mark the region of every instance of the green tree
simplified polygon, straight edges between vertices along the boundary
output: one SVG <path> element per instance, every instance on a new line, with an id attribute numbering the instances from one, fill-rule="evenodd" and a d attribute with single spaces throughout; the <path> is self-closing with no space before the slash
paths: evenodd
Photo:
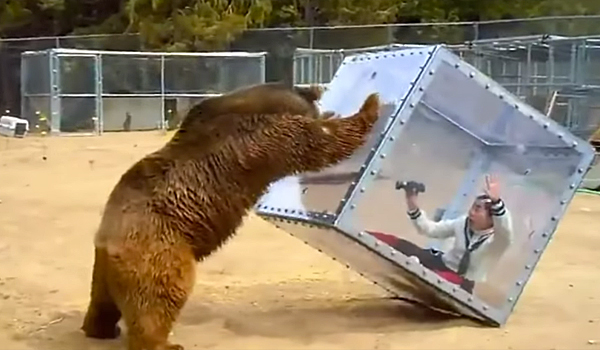
<path id="1" fill-rule="evenodd" d="M 148 47 L 153 48 L 177 51 L 196 50 L 211 50 L 218 49 L 230 42 L 238 35 L 249 27 L 263 26 L 272 11 L 271 0 L 212 0 L 204 1 L 182 0 L 128 0 L 124 9 L 128 18 L 127 32 L 139 32 L 143 38 Z"/>

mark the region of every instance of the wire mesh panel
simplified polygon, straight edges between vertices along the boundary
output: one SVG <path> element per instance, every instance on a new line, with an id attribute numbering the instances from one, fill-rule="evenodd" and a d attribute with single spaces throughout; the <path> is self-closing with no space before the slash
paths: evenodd
<path id="1" fill-rule="evenodd" d="M 101 54 L 102 68 L 102 93 L 104 96 L 109 95 L 115 95 L 150 94 L 159 95 L 161 92 L 161 57 L 153 56 L 125 56 L 114 54 Z"/>
<path id="2" fill-rule="evenodd" d="M 97 56 L 88 54 L 56 54 L 57 62 L 57 72 L 55 82 L 59 104 L 60 132 L 67 133 L 95 133 L 99 132 L 98 128 L 99 114 L 98 106 L 99 92 L 97 89 L 98 73 L 98 60 Z"/>
<path id="3" fill-rule="evenodd" d="M 30 127 L 30 132 L 34 133 L 40 131 L 48 131 L 48 127 L 44 127 L 51 114 L 50 105 L 50 95 L 51 91 L 50 76 L 50 56 L 48 52 L 36 52 L 23 55 L 21 65 L 21 118 L 28 120 Z"/>
<path id="4" fill-rule="evenodd" d="M 165 95 L 220 94 L 244 86 L 264 81 L 264 61 L 262 56 L 257 57 L 242 55 L 232 55 L 172 56 L 167 56 L 164 63 L 165 87 Z"/>
<path id="5" fill-rule="evenodd" d="M 22 112 L 33 120 L 39 109 L 47 108 L 55 132 L 89 132 L 147 130 L 177 127 L 192 103 L 196 103 L 207 97 L 218 95 L 243 86 L 265 82 L 265 53 L 225 52 L 203 53 L 175 53 L 103 51 L 70 49 L 52 49 L 41 52 L 29 52 L 22 55 L 23 65 L 33 67 L 23 72 L 24 87 L 33 92 L 25 91 Z M 35 100 L 32 94 L 42 88 L 31 74 L 37 74 L 47 80 L 46 100 Z M 38 56 L 47 58 L 43 66 Z"/>

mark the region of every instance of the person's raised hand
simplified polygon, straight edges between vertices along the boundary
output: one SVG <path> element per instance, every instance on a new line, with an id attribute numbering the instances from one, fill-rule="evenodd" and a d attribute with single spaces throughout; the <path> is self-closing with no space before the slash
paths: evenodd
<path id="1" fill-rule="evenodd" d="M 496 201 L 500 199 L 500 188 L 499 183 L 497 179 L 497 177 L 490 175 L 486 175 L 485 178 L 485 186 L 484 190 L 487 195 L 489 196 L 492 201 Z"/>

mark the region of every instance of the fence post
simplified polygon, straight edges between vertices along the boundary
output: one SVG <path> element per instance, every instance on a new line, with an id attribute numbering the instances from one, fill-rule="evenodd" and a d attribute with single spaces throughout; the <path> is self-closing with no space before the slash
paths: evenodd
<path id="1" fill-rule="evenodd" d="M 95 54 L 95 79 L 96 85 L 95 89 L 96 97 L 96 103 L 97 130 L 95 131 L 100 135 L 102 135 L 104 130 L 103 99 L 103 84 L 102 61 L 102 54 Z"/>
<path id="2" fill-rule="evenodd" d="M 51 130 L 50 130 L 52 134 L 60 134 L 61 118 L 61 114 L 60 87 L 59 88 L 60 81 L 60 74 L 59 59 L 56 54 L 54 49 L 49 49 L 48 51 L 50 74 L 50 100 L 51 122 Z"/>
<path id="3" fill-rule="evenodd" d="M 161 118 L 160 127 L 163 131 L 167 129 L 166 123 L 165 108 L 165 91 L 166 87 L 165 80 L 165 56 L 163 53 L 160 57 L 160 82 L 161 86 L 160 90 L 161 106 Z"/>

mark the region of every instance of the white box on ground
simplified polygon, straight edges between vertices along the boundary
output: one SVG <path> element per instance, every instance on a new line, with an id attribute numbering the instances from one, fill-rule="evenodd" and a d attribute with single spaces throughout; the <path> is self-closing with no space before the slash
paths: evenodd
<path id="1" fill-rule="evenodd" d="M 20 138 L 25 136 L 29 130 L 29 123 L 27 120 L 16 117 L 10 116 L 0 116 L 0 135 L 12 137 L 20 137 Z"/>

